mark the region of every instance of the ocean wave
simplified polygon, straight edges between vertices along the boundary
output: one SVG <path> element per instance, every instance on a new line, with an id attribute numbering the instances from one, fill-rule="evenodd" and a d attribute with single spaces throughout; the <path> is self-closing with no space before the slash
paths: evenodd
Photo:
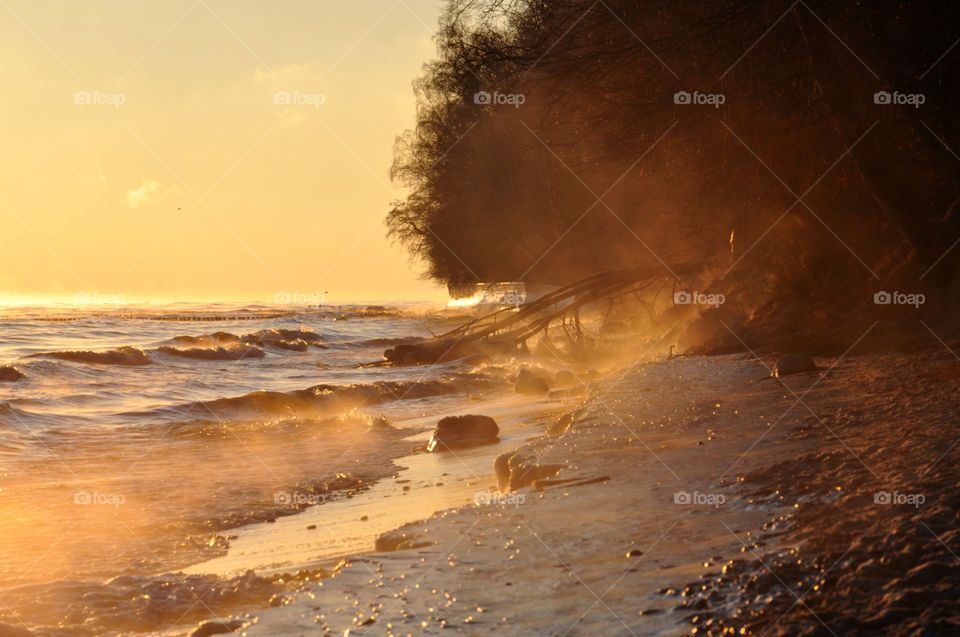
<path id="1" fill-rule="evenodd" d="M 49 358 L 73 362 L 100 365 L 142 366 L 153 363 L 151 355 L 156 353 L 197 360 L 238 360 L 264 357 L 263 347 L 271 347 L 291 351 L 307 351 L 310 346 L 323 349 L 327 347 L 320 334 L 306 329 L 291 329 L 275 328 L 239 335 L 223 331 L 219 331 L 197 336 L 187 335 L 177 336 L 167 340 L 168 345 L 146 350 L 133 346 L 126 346 L 102 351 L 86 350 L 56 351 L 31 354 L 28 358 Z"/>
<path id="2" fill-rule="evenodd" d="M 242 338 L 245 340 L 250 340 L 258 342 L 263 342 L 280 339 L 287 340 L 295 340 L 299 339 L 312 345 L 323 342 L 323 337 L 312 330 L 293 330 L 281 328 L 262 330 L 249 334 L 245 334 Z"/>
<path id="3" fill-rule="evenodd" d="M 374 405 L 397 400 L 410 400 L 477 391 L 500 389 L 508 385 L 503 379 L 480 373 L 461 373 L 445 378 L 417 381 L 379 381 L 370 383 L 347 385 L 318 385 L 305 389 L 284 392 L 261 390 L 238 396 L 195 402 L 160 408 L 146 412 L 130 412 L 120 415 L 140 419 L 160 416 L 165 419 L 182 419 L 183 414 L 192 413 L 204 418 L 208 414 L 213 414 L 219 419 L 241 419 L 259 416 L 290 416 L 342 412 L 358 407 Z"/>
<path id="4" fill-rule="evenodd" d="M 17 364 L 19 369 L 25 373 L 29 378 L 49 376 L 70 377 L 78 381 L 82 381 L 86 379 L 95 378 L 99 372 L 94 369 L 88 368 L 84 368 L 68 365 L 62 361 L 56 360 L 46 360 L 38 358 L 34 360 L 26 360 Z M 41 354 L 36 354 L 32 356 L 41 356 Z"/>
<path id="5" fill-rule="evenodd" d="M 151 360 L 146 352 L 139 348 L 131 346 L 125 346 L 118 348 L 102 351 L 83 350 L 50 352 L 31 354 L 30 358 L 41 357 L 52 358 L 74 362 L 93 364 L 110 365 L 137 366 L 151 364 Z"/>
<path id="6" fill-rule="evenodd" d="M 229 332 L 221 331 L 196 336 L 190 335 L 183 335 L 172 337 L 167 341 L 175 345 L 179 345 L 197 347 L 207 347 L 227 343 L 234 343 L 240 340 L 238 336 Z"/>
<path id="7" fill-rule="evenodd" d="M 32 630 L 41 634 L 127 634 L 155 630 L 158 626 L 196 622 L 209 616 L 211 611 L 227 615 L 251 604 L 265 605 L 270 598 L 293 589 L 298 581 L 325 575 L 320 571 L 295 575 L 258 576 L 251 570 L 230 579 L 209 575 L 187 575 L 176 573 L 157 575 L 123 575 L 104 582 L 63 580 L 42 584 L 23 585 L 3 591 L 8 606 L 26 610 Z M 197 590 L 203 591 L 203 605 L 198 604 Z"/>
<path id="8" fill-rule="evenodd" d="M 0 404 L 0 425 L 7 426 L 13 426 L 22 425 L 37 420 L 39 416 L 30 412 L 16 408 L 6 401 Z"/>
<path id="9" fill-rule="evenodd" d="M 14 451 L 19 452 L 38 441 L 47 441 L 58 426 L 62 426 L 69 435 L 74 435 L 78 430 L 91 422 L 82 416 L 74 415 L 65 416 L 57 414 L 29 411 L 19 406 L 15 407 L 8 402 L 1 402 L 0 407 L 0 430 L 3 434 L 3 439 L 0 443 L 0 451 Z"/>
<path id="10" fill-rule="evenodd" d="M 173 356 L 202 360 L 237 360 L 253 358 L 263 358 L 265 355 L 262 349 L 253 345 L 235 344 L 229 346 L 182 348 L 163 346 L 157 348 L 157 352 Z"/>
<path id="11" fill-rule="evenodd" d="M 232 344 L 242 343 L 258 347 L 271 346 L 286 350 L 299 351 L 307 351 L 308 347 L 326 348 L 321 335 L 311 330 L 303 329 L 295 329 L 273 328 L 240 335 L 222 331 L 196 336 L 185 335 L 173 337 L 168 341 L 175 346 L 187 346 L 197 348 L 209 348 Z"/>

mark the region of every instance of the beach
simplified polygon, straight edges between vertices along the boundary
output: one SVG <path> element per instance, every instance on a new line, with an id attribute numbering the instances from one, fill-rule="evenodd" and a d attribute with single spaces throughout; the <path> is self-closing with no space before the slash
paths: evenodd
<path id="1" fill-rule="evenodd" d="M 452 458 L 423 452 L 438 414 L 469 413 L 480 407 L 500 422 L 499 449 L 520 445 L 573 400 L 563 396 L 516 396 L 511 387 L 517 361 L 451 361 L 426 367 L 378 365 L 386 348 L 463 321 L 463 317 L 434 306 L 361 304 L 320 311 L 258 306 L 204 304 L 185 307 L 125 308 L 121 311 L 48 308 L 8 310 L 0 319 L 5 335 L 0 357 L 20 378 L 0 384 L 0 512 L 4 542 L 0 548 L 0 623 L 28 627 L 36 634 L 124 634 L 182 629 L 203 619 L 266 605 L 334 566 L 340 558 L 369 551 L 380 533 L 471 500 L 484 485 L 473 483 L 491 469 L 486 448 Z M 297 579 L 283 576 L 291 569 L 305 571 Z M 195 591 L 203 591 L 211 597 L 200 604 Z"/>
<path id="2" fill-rule="evenodd" d="M 30 541 L 43 527 L 18 525 L 7 516 L 8 551 L 54 551 L 65 571 L 32 559 L 20 585 L 4 588 L 5 622 L 29 627 L 34 635 L 202 635 L 214 630 L 249 635 L 375 634 L 411 635 L 440 633 L 537 635 L 822 634 L 948 630 L 956 620 L 950 593 L 960 575 L 955 554 L 956 413 L 960 364 L 946 348 L 911 354 L 856 352 L 816 359 L 816 371 L 775 377 L 775 356 L 747 351 L 708 357 L 622 349 L 623 334 L 609 340 L 604 371 L 531 355 L 428 365 L 372 367 L 400 385 L 344 384 L 307 393 L 278 381 L 273 394 L 207 400 L 221 420 L 159 419 L 164 436 L 123 438 L 130 412 L 105 429 L 78 426 L 72 445 L 82 452 L 109 435 L 117 459 L 130 454 L 113 477 L 63 453 L 58 460 L 101 481 L 87 484 L 92 502 L 78 502 L 72 489 L 19 473 L 16 484 L 34 499 L 52 492 L 68 500 L 69 532 L 58 541 Z M 490 416 L 500 425 L 494 444 L 426 451 L 436 421 L 458 413 Z M 323 374 L 336 369 L 335 319 L 322 316 L 306 335 L 328 346 L 300 351 L 260 344 L 268 364 L 318 367 L 314 357 L 325 359 Z M 357 361 L 398 340 L 379 336 L 361 347 L 352 339 L 336 374 L 369 374 Z M 510 381 L 522 368 L 550 382 L 547 394 L 518 394 Z M 152 463 L 192 462 L 203 453 L 202 487 Z M 155 525 L 160 515 L 140 516 L 151 483 L 163 500 L 165 520 L 149 533 L 132 524 Z M 31 462 L 28 437 L 4 461 Z M 156 406 L 142 413 L 140 430 L 166 411 Z M 22 400 L 4 408 L 22 420 L 30 403 Z M 25 495 L 4 487 L 9 512 Z M 93 508 L 99 525 L 87 528 L 82 516 Z M 380 331 L 396 329 L 395 319 L 378 318 Z M 403 321 L 450 322 L 442 314 Z M 90 544 L 84 563 L 73 546 Z M 98 502 L 112 493 L 123 501 Z"/>
<path id="3" fill-rule="evenodd" d="M 960 634 L 960 248 L 959 5 L 943 1 L 374 0 L 346 2 L 0 0 L 4 128 L 0 171 L 0 502 L 0 637 L 136 637 L 429 635 L 931 637 Z"/>
<path id="4" fill-rule="evenodd" d="M 930 352 L 919 362 L 895 354 L 820 360 L 823 372 L 780 380 L 769 376 L 769 361 L 745 355 L 653 361 L 599 382 L 570 431 L 529 441 L 520 452 L 541 462 L 567 465 L 556 478 L 574 481 L 499 495 L 491 477 L 490 496 L 402 527 L 411 548 L 344 558 L 323 581 L 305 587 L 276 608 L 237 616 L 246 635 L 371 634 L 629 634 L 869 634 L 872 630 L 909 635 L 919 629 L 948 631 L 958 621 L 948 596 L 959 570 L 950 546 L 956 534 L 944 516 L 950 506 L 953 463 L 942 458 L 956 439 L 957 427 L 917 422 L 918 435 L 896 434 L 917 444 L 912 455 L 877 457 L 877 437 L 900 430 L 884 423 L 892 399 L 876 391 L 891 382 L 910 381 L 919 367 L 937 374 L 958 372 L 950 354 Z M 901 410 L 921 419 L 936 402 L 957 400 L 953 389 L 939 394 L 924 393 L 921 406 L 902 404 Z M 926 485 L 911 485 L 908 473 L 928 474 Z M 928 605 L 924 611 L 906 606 L 904 600 Z M 898 585 L 907 592 L 883 594 Z"/>

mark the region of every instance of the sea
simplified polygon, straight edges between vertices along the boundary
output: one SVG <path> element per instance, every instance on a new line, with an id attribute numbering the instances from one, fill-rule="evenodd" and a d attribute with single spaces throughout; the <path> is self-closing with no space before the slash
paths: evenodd
<path id="1" fill-rule="evenodd" d="M 282 524 L 292 513 L 326 511 L 336 519 L 338 502 L 366 502 L 364 512 L 376 512 L 375 487 L 402 474 L 398 458 L 416 458 L 438 417 L 479 408 L 518 420 L 509 365 L 458 361 L 426 366 L 391 367 L 382 364 L 384 350 L 403 341 L 446 332 L 469 318 L 440 306 L 421 303 L 353 304 L 296 309 L 234 303 L 100 307 L 25 306 L 0 309 L 0 363 L 7 381 L 0 381 L 0 622 L 31 626 L 37 635 L 164 634 L 161 628 L 280 598 L 293 579 L 317 577 L 305 568 L 291 575 L 282 559 L 272 566 L 263 560 L 222 566 L 240 529 Z M 356 538 L 329 532 L 305 549 L 319 566 L 325 558 L 372 548 L 370 531 L 356 532 Z M 380 523 L 385 528 L 450 504 L 448 495 L 408 500 L 416 505 L 386 507 L 394 512 Z M 457 466 L 426 468 L 440 476 L 457 471 Z M 361 514 L 355 506 L 343 515 Z"/>

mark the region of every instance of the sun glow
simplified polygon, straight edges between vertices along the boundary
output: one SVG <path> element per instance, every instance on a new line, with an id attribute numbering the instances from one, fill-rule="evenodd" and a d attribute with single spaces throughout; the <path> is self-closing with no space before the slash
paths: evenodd
<path id="1" fill-rule="evenodd" d="M 284 8 L 243 1 L 226 3 L 162 2 L 135 5 L 108 0 L 87 4 L 10 0 L 0 8 L 0 29 L 0 59 L 17 63 L 0 63 L 0 83 L 13 88 L 0 105 L 4 151 L 0 156 L 0 206 L 5 249 L 0 257 L 0 292 L 3 305 L 30 305 L 46 301 L 69 304 L 83 290 L 109 298 L 232 301 L 323 289 L 338 300 L 446 299 L 443 291 L 418 279 L 402 252 L 388 244 L 382 218 L 402 191 L 389 181 L 394 136 L 413 124 L 414 96 L 408 83 L 435 53 L 431 30 L 439 10 L 433 1 L 284 4 Z"/>

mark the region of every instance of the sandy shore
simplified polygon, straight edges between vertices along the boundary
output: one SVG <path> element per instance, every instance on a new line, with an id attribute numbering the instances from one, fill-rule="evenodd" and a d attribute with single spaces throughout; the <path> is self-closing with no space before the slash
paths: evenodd
<path id="1" fill-rule="evenodd" d="M 850 624 L 849 614 L 872 598 L 858 593 L 858 563 L 842 562 L 846 551 L 859 556 L 865 529 L 882 520 L 888 534 L 924 514 L 923 508 L 883 504 L 880 492 L 914 493 L 891 468 L 931 466 L 959 433 L 939 415 L 908 463 L 879 447 L 866 423 L 882 428 L 881 436 L 905 435 L 899 426 L 883 426 L 882 414 L 902 400 L 891 383 L 915 380 L 923 369 L 947 380 L 957 373 L 957 361 L 937 353 L 903 366 L 904 356 L 817 360 L 822 371 L 779 380 L 770 378 L 769 361 L 744 355 L 666 360 L 626 369 L 595 384 L 568 432 L 541 436 L 522 445 L 519 453 L 535 462 L 565 466 L 554 480 L 506 494 L 497 491 L 491 470 L 485 490 L 472 504 L 454 507 L 401 529 L 407 548 L 344 558 L 325 580 L 304 586 L 280 607 L 238 616 L 245 635 L 386 634 L 485 634 L 554 635 L 640 634 L 649 635 L 746 633 L 831 634 L 830 622 L 841 622 L 846 632 L 891 627 L 883 623 Z M 874 559 L 874 578 L 920 577 L 944 587 L 957 571 L 948 546 L 953 538 L 941 509 L 926 540 L 898 548 L 920 561 Z M 923 407 L 910 415 L 945 414 L 943 401 L 957 398 L 952 387 L 947 396 L 924 395 Z M 874 614 L 891 611 L 881 595 L 872 601 Z M 907 620 L 901 602 L 888 620 Z M 841 588 L 830 586 L 842 575 L 851 579 Z M 920 576 L 906 573 L 933 560 Z M 940 507 L 955 513 L 955 503 L 941 502 Z"/>
<path id="2" fill-rule="evenodd" d="M 733 358 L 669 360 L 625 370 L 597 384 L 573 428 L 561 435 L 543 436 L 522 446 L 521 453 L 542 463 L 566 465 L 556 479 L 607 479 L 580 485 L 562 484 L 534 491 L 529 486 L 513 494 L 498 494 L 492 474 L 477 504 L 449 509 L 425 521 L 402 528 L 418 547 L 345 559 L 331 577 L 302 591 L 283 607 L 240 617 L 252 623 L 243 631 L 249 635 L 314 635 L 318 627 L 334 632 L 418 634 L 448 627 L 467 634 L 484 634 L 507 626 L 512 634 L 596 634 L 600 631 L 672 634 L 683 630 L 688 613 L 673 612 L 675 603 L 658 591 L 694 578 L 711 565 L 739 555 L 742 538 L 756 534 L 781 505 L 756 506 L 731 500 L 737 497 L 729 487 L 746 467 L 787 452 L 783 436 L 771 436 L 742 460 L 739 455 L 767 430 L 783 395 L 762 364 Z"/>

